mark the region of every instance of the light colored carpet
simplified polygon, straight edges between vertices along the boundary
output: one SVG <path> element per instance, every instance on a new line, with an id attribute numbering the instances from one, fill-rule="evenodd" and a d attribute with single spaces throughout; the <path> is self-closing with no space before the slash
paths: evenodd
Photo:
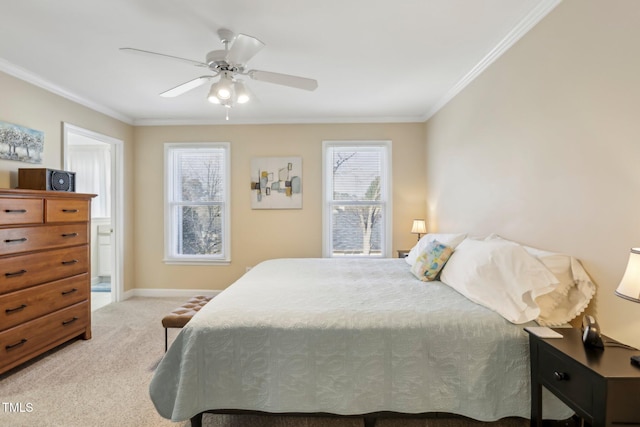
<path id="1" fill-rule="evenodd" d="M 184 302 L 186 298 L 134 298 L 101 308 L 93 313 L 93 338 L 87 341 L 77 340 L 56 349 L 20 367 L 0 376 L 0 426 L 31 427 L 49 426 L 54 427 L 168 427 L 189 427 L 189 422 L 174 423 L 159 416 L 149 399 L 148 388 L 155 367 L 164 353 L 164 330 L 160 324 L 162 316 Z M 361 427 L 365 424 L 361 418 L 328 418 L 205 414 L 202 427 Z M 393 419 L 380 419 L 375 427 L 480 427 L 488 424 L 459 419 L 445 420 Z M 491 427 L 526 427 L 529 420 L 505 420 L 498 423 L 491 423 Z M 170 339 L 174 337 L 178 330 L 170 330 Z M 25 412 L 14 412 L 19 407 Z"/>
<path id="2" fill-rule="evenodd" d="M 92 340 L 76 340 L 0 377 L 0 395 L 3 402 L 31 404 L 32 412 L 12 413 L 0 409 L 0 425 L 73 427 L 88 426 L 138 426 L 143 427 L 186 426 L 190 423 L 173 423 L 164 419 L 157 414 L 148 396 L 148 386 L 155 366 L 164 353 L 164 330 L 160 324 L 162 316 L 184 302 L 185 298 L 157 299 L 133 298 L 124 302 L 108 305 L 92 313 Z"/>

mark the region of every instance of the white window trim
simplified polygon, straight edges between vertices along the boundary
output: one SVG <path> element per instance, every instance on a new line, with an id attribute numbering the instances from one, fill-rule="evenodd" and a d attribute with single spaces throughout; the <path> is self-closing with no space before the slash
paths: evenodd
<path id="1" fill-rule="evenodd" d="M 327 154 L 329 148 L 338 147 L 355 147 L 359 146 L 370 147 L 381 147 L 385 149 L 386 153 L 385 159 L 386 161 L 384 174 L 381 178 L 383 186 L 382 192 L 386 195 L 386 203 L 384 213 L 386 219 L 384 227 L 384 234 L 381 246 L 382 253 L 380 258 L 387 258 L 391 257 L 392 243 L 392 210 L 393 205 L 392 198 L 393 189 L 392 180 L 392 141 L 388 140 L 361 140 L 355 141 L 342 140 L 338 141 L 323 141 L 322 152 L 322 254 L 326 258 L 332 258 L 332 252 L 331 209 L 327 202 L 332 199 L 331 187 L 328 183 L 328 179 L 332 174 L 332 162 L 328 161 Z M 371 256 L 362 256 L 362 258 L 371 258 Z"/>
<path id="2" fill-rule="evenodd" d="M 231 217 L 230 213 L 231 197 L 230 189 L 231 185 L 230 158 L 231 158 L 230 143 L 226 142 L 204 142 L 200 143 L 196 142 L 168 142 L 164 144 L 164 257 L 163 262 L 167 264 L 196 265 L 228 265 L 231 261 Z M 224 148 L 225 152 L 225 184 L 224 188 L 225 194 L 224 220 L 223 229 L 224 236 L 223 245 L 223 253 L 221 257 L 194 256 L 190 255 L 180 256 L 173 255 L 171 249 L 174 245 L 171 219 L 172 219 L 169 193 L 173 180 L 173 168 L 169 167 L 169 151 L 176 148 L 186 149 L 195 148 Z"/>

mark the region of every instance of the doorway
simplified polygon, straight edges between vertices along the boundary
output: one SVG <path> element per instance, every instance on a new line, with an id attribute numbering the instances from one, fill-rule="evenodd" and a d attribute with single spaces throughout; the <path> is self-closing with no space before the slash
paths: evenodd
<path id="1" fill-rule="evenodd" d="M 122 224 L 122 141 L 114 138 L 68 124 L 63 122 L 63 157 L 64 169 L 75 172 L 76 176 L 76 191 L 80 193 L 96 194 L 92 201 L 91 210 L 91 279 L 92 311 L 112 302 L 120 301 L 122 294 L 122 238 L 121 234 Z"/>

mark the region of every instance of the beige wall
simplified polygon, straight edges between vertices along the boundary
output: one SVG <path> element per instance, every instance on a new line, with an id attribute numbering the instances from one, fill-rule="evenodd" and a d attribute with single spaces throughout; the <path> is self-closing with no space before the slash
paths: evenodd
<path id="1" fill-rule="evenodd" d="M 224 289 L 244 273 L 247 266 L 252 266 L 266 259 L 284 257 L 322 257 L 322 221 L 321 168 L 323 140 L 391 140 L 393 166 L 393 250 L 410 248 L 416 237 L 410 233 L 412 218 L 425 216 L 426 201 L 424 159 L 424 128 L 422 124 L 254 125 L 139 127 L 135 129 L 135 217 L 136 287 L 158 289 Z M 232 263 L 227 266 L 198 266 L 168 265 L 163 263 L 163 142 L 231 142 L 231 249 Z M 303 208 L 299 210 L 252 210 L 250 203 L 250 163 L 253 156 L 302 156 Z"/>
<path id="2" fill-rule="evenodd" d="M 640 305 L 614 296 L 614 291 L 624 271 L 630 247 L 640 246 L 640 94 L 640 57 L 638 53 L 640 2 L 633 0 L 565 0 L 529 33 L 426 124 L 427 157 L 428 209 L 432 227 L 441 231 L 467 231 L 481 236 L 491 232 L 537 247 L 568 253 L 580 258 L 598 287 L 597 299 L 590 309 L 597 315 L 604 333 L 640 347 Z"/>
<path id="3" fill-rule="evenodd" d="M 125 183 L 131 180 L 133 166 L 131 162 L 133 151 L 132 143 L 133 131 L 132 126 L 95 111 L 6 74 L 0 72 L 0 121 L 12 123 L 44 132 L 43 164 L 35 164 L 4 160 L 0 160 L 0 188 L 15 188 L 17 184 L 17 172 L 18 168 L 41 167 L 61 169 L 63 164 L 62 153 L 62 123 L 64 122 L 122 140 L 125 160 L 124 171 Z M 132 194 L 129 187 L 125 186 L 125 220 L 124 229 L 125 235 L 123 277 L 125 286 L 131 287 L 133 282 L 134 258 L 132 251 L 133 243 L 130 231 L 133 227 Z"/>

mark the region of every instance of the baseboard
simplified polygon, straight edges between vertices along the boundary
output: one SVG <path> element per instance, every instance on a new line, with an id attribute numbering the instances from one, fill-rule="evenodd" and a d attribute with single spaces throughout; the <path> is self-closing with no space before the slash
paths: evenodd
<path id="1" fill-rule="evenodd" d="M 191 297 L 198 295 L 203 295 L 214 296 L 222 292 L 221 290 L 201 289 L 158 289 L 137 288 L 123 292 L 122 297 L 122 301 L 133 297 Z"/>

